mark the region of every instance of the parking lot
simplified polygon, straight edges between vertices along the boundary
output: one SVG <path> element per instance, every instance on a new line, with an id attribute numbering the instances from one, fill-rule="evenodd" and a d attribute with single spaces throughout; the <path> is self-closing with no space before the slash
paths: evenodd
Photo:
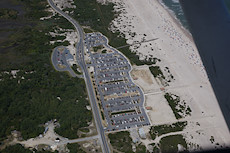
<path id="1" fill-rule="evenodd" d="M 51 58 L 52 63 L 54 67 L 57 71 L 65 71 L 69 72 L 69 74 L 73 77 L 80 77 L 82 76 L 78 75 L 72 70 L 71 65 L 69 62 L 74 60 L 73 56 L 70 53 L 68 49 L 63 46 L 59 46 L 55 48 L 52 53 Z"/>
<path id="2" fill-rule="evenodd" d="M 131 66 L 128 60 L 119 52 L 115 49 L 108 45 L 108 41 L 102 34 L 98 33 L 89 33 L 91 34 L 86 34 L 85 43 L 87 47 L 87 51 L 90 56 L 91 62 L 90 66 L 94 67 L 93 75 L 95 80 L 95 86 L 100 98 L 101 104 L 104 114 L 106 120 L 109 125 L 104 129 L 107 131 L 126 129 L 133 127 L 138 127 L 150 124 L 147 116 L 144 110 L 143 106 L 144 98 L 143 94 L 141 90 L 138 86 L 134 84 L 129 73 Z"/>

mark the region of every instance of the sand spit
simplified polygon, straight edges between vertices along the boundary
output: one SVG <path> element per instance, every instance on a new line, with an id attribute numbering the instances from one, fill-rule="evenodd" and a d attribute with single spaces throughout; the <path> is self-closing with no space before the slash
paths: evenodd
<path id="1" fill-rule="evenodd" d="M 201 60 L 194 42 L 184 32 L 162 5 L 157 0 L 107 0 L 115 4 L 115 10 L 120 13 L 111 24 L 109 28 L 112 31 L 119 31 L 127 39 L 127 43 L 131 44 L 138 41 L 149 40 L 154 38 L 158 38 L 157 40 L 136 45 L 130 47 L 131 50 L 139 55 L 141 59 L 156 57 L 162 61 L 157 63 L 165 75 L 168 68 L 174 79 L 167 83 L 169 85 L 164 85 L 157 79 L 150 75 L 149 66 L 143 66 L 139 67 L 135 66 L 131 74 L 135 76 L 134 82 L 140 86 L 144 92 L 146 101 L 145 106 L 150 106 L 154 109 L 147 111 L 153 126 L 154 125 L 172 123 L 178 121 L 173 113 L 167 101 L 163 96 L 167 93 L 171 93 L 176 95 L 190 107 L 192 111 L 191 114 L 179 119 L 179 121 L 187 121 L 188 124 L 182 133 L 188 144 L 190 150 L 200 150 L 208 148 L 213 148 L 230 147 L 230 135 L 212 88 L 209 81 Z M 215 138 L 214 143 L 212 138 Z"/>

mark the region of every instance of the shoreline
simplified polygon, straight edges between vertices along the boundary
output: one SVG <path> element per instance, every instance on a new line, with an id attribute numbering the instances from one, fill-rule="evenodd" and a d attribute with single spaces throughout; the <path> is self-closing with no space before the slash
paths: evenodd
<path id="1" fill-rule="evenodd" d="M 189 38 L 191 42 L 194 42 L 194 40 L 192 36 L 192 35 L 189 30 L 184 27 L 179 19 L 178 19 L 173 11 L 174 10 L 172 10 L 168 7 L 166 6 L 162 0 L 157 0 L 157 1 L 162 8 L 165 9 L 168 14 L 177 26 L 179 28 L 180 28 L 183 33 Z"/>

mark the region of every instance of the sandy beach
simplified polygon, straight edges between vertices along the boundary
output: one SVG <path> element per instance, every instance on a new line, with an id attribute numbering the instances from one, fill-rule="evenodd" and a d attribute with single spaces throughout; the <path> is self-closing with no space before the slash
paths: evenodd
<path id="1" fill-rule="evenodd" d="M 171 93 L 179 96 L 181 100 L 186 102 L 186 105 L 192 109 L 191 115 L 184 116 L 180 121 L 187 121 L 188 123 L 184 132 L 182 133 L 189 145 L 189 150 L 196 150 L 220 148 L 230 146 L 230 134 L 209 81 L 196 47 L 189 33 L 186 33 L 177 22 L 157 0 L 128 0 L 124 1 L 120 0 L 108 0 L 115 4 L 115 10 L 120 13 L 116 19 L 111 23 L 110 30 L 114 31 L 118 30 L 126 37 L 128 45 L 137 42 L 158 38 L 157 40 L 135 45 L 130 47 L 131 51 L 135 52 L 139 55 L 141 59 L 155 57 L 161 60 L 155 64 L 160 67 L 167 79 L 172 74 L 174 79 L 171 79 L 167 86 L 163 85 L 160 81 L 152 76 L 147 65 L 143 66 L 134 66 L 131 74 L 137 79 L 134 79 L 135 83 L 141 87 L 145 95 L 145 106 L 151 106 L 152 110 L 147 111 L 152 125 L 165 124 L 172 123 L 178 121 L 175 117 L 164 96 L 165 93 Z M 215 138 L 215 143 L 210 141 L 211 136 Z M 168 74 L 167 70 L 170 70 L 170 74 Z M 146 146 L 148 141 L 145 141 Z"/>

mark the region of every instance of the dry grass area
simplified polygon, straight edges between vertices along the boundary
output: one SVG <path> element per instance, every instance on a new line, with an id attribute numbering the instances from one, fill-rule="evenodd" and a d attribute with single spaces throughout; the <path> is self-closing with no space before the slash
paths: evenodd
<path id="1" fill-rule="evenodd" d="M 66 66 L 61 64 L 58 64 L 58 67 L 62 69 L 66 68 Z"/>
<path id="2" fill-rule="evenodd" d="M 81 142 L 78 143 L 84 151 L 88 153 L 89 152 L 99 153 L 102 152 L 100 144 L 100 141 L 98 139 L 94 139 L 92 140 Z"/>
<path id="3" fill-rule="evenodd" d="M 59 46 L 58 51 L 62 53 L 64 50 L 64 48 L 60 47 Z"/>
<path id="4" fill-rule="evenodd" d="M 144 94 L 149 93 L 149 91 L 156 90 L 160 90 L 160 88 L 159 84 L 155 78 L 153 76 L 150 71 L 148 66 L 146 65 L 142 65 L 144 66 L 133 66 L 133 68 L 131 72 L 130 71 L 131 77 L 132 77 L 135 84 L 137 85 L 143 90 Z"/>
<path id="5" fill-rule="evenodd" d="M 132 96 L 139 95 L 139 92 L 131 92 L 127 93 L 122 93 L 121 95 L 113 94 L 105 96 L 104 97 L 105 102 L 106 101 L 110 99 L 115 98 L 123 97 Z"/>
<path id="6" fill-rule="evenodd" d="M 149 71 L 145 69 L 137 69 L 135 68 L 131 71 L 131 75 L 134 80 L 138 79 L 142 79 L 145 83 L 149 84 L 153 84 L 153 82 L 151 78 L 151 74 L 149 74 Z"/>

